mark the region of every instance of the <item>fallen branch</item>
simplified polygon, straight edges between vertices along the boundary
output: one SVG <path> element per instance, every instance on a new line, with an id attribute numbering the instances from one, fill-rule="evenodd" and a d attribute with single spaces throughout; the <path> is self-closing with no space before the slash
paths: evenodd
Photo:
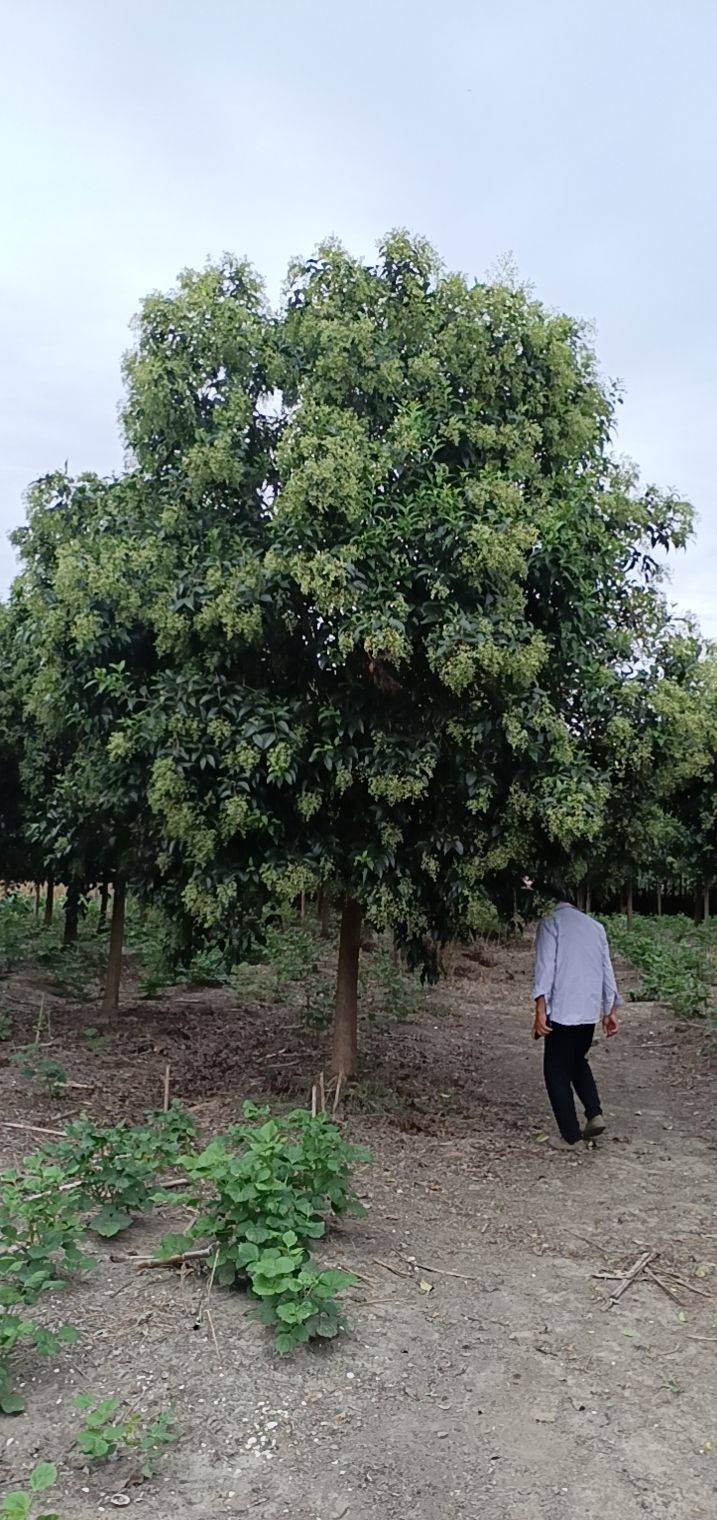
<path id="1" fill-rule="evenodd" d="M 129 1254 L 109 1256 L 112 1262 L 131 1263 L 139 1270 L 155 1269 L 165 1267 L 180 1267 L 190 1262 L 208 1259 L 211 1254 L 211 1248 L 204 1248 L 177 1254 L 165 1258 L 149 1257 L 140 1257 Z"/>
<path id="2" fill-rule="evenodd" d="M 0 1125 L 3 1127 L 20 1130 L 28 1132 L 53 1136 L 53 1137 L 66 1138 L 66 1134 L 64 1130 L 63 1131 L 15 1121 L 0 1121 Z"/>
<path id="3" fill-rule="evenodd" d="M 679 1297 L 662 1279 L 649 1265 L 645 1267 L 645 1276 L 656 1283 L 666 1295 L 674 1302 L 680 1305 L 680 1301 Z"/>
<path id="4" fill-rule="evenodd" d="M 609 1302 L 611 1308 L 632 1285 L 640 1274 L 653 1259 L 656 1254 L 654 1250 L 648 1250 L 641 1255 L 625 1275 L 622 1281 L 611 1296 Z"/>
<path id="5" fill-rule="evenodd" d="M 701 1296 L 708 1298 L 713 1296 L 705 1290 L 681 1278 L 666 1268 L 663 1271 L 664 1276 L 668 1277 L 682 1287 L 689 1291 Z"/>
<path id="6" fill-rule="evenodd" d="M 429 1272 L 440 1275 L 444 1275 L 466 1281 L 480 1282 L 484 1280 L 481 1277 L 438 1267 L 417 1263 L 416 1266 L 418 1270 Z"/>
<path id="7" fill-rule="evenodd" d="M 374 1258 L 373 1260 L 375 1264 L 387 1270 L 397 1277 L 410 1280 L 412 1278 L 412 1274 L 400 1270 L 378 1259 Z"/>

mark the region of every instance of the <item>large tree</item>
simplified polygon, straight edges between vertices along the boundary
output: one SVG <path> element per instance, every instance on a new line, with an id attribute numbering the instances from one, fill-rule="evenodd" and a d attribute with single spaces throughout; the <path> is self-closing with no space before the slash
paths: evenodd
<path id="1" fill-rule="evenodd" d="M 685 504 L 652 490 L 640 495 L 633 476 L 610 460 L 614 403 L 579 323 L 549 313 L 520 288 L 474 284 L 444 273 L 427 244 L 394 234 L 370 267 L 331 243 L 290 271 L 285 306 L 272 315 L 248 267 L 229 259 L 144 302 L 127 371 L 126 431 L 132 465 L 56 575 L 59 657 L 87 734 L 112 764 L 116 797 L 125 799 L 130 777 L 151 824 L 156 874 L 201 924 L 237 941 L 266 914 L 314 886 L 334 893 L 342 910 L 333 1065 L 347 1075 L 356 1070 L 356 989 L 361 923 L 391 928 L 414 962 L 431 971 L 439 942 L 475 930 L 491 909 L 511 911 L 515 885 L 533 865 L 586 853 L 603 827 L 609 784 L 589 740 L 604 690 L 638 667 L 664 618 L 654 548 L 684 541 L 690 518 Z"/>

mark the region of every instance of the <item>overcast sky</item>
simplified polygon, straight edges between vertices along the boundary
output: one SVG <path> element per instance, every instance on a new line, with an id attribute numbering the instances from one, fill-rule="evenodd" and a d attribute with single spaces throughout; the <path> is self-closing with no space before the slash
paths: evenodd
<path id="1" fill-rule="evenodd" d="M 358 5 L 330 0 L 0 0 L 2 47 L 0 94 L 2 236 L 0 240 L 0 586 L 14 574 L 7 532 L 23 519 L 22 493 L 30 480 L 58 466 L 109 472 L 122 465 L 117 423 L 121 356 L 129 341 L 129 323 L 143 293 L 171 285 L 178 270 L 226 250 L 250 256 L 276 297 L 288 259 L 334 233 L 354 252 L 371 256 L 378 237 L 397 224 L 429 236 L 448 265 L 480 278 L 507 251 L 544 301 L 593 322 L 602 368 L 625 383 L 618 448 L 638 460 L 645 480 L 678 489 L 693 501 L 700 515 L 696 545 L 674 562 L 673 595 L 717 638 L 716 344 L 717 6 L 707 0 L 371 0 Z"/>

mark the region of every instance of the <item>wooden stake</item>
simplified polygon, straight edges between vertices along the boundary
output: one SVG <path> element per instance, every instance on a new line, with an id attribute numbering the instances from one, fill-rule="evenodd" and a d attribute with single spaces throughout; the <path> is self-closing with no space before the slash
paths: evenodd
<path id="1" fill-rule="evenodd" d="M 43 993 L 41 995 L 40 1006 L 37 1021 L 34 1042 L 36 1046 L 39 1044 L 41 1034 L 43 1031 L 45 998 Z"/>
<path id="2" fill-rule="evenodd" d="M 335 1117 L 338 1111 L 343 1083 L 344 1081 L 344 1072 L 339 1072 L 336 1082 L 336 1086 L 332 1109 L 332 1117 Z"/>
<path id="3" fill-rule="evenodd" d="M 163 1111 L 166 1113 L 169 1109 L 170 1077 L 171 1073 L 171 1067 L 169 1063 L 167 1063 L 165 1068 L 164 1081 L 163 1104 Z"/>
<path id="4" fill-rule="evenodd" d="M 324 1115 L 326 1111 L 325 1082 L 323 1068 L 319 1077 L 319 1093 L 320 1107 L 319 1111 Z"/>

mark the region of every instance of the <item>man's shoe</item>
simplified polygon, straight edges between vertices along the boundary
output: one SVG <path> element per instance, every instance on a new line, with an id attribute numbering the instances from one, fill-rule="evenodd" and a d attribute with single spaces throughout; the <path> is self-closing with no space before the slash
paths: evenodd
<path id="1" fill-rule="evenodd" d="M 606 1121 L 601 1113 L 588 1120 L 583 1131 L 583 1139 L 586 1141 L 594 1140 L 604 1133 L 606 1129 Z"/>
<path id="2" fill-rule="evenodd" d="M 548 1149 L 554 1151 L 558 1151 L 564 1153 L 572 1153 L 577 1156 L 582 1153 L 582 1147 L 579 1139 L 571 1143 L 562 1138 L 558 1138 L 549 1140 Z"/>

